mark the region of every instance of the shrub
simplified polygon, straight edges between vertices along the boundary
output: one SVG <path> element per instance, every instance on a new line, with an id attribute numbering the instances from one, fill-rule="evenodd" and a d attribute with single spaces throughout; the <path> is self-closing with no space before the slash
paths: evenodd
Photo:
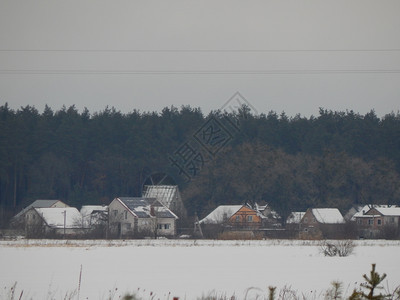
<path id="1" fill-rule="evenodd" d="M 353 253 L 354 249 L 355 246 L 353 241 L 349 240 L 340 240 L 336 241 L 323 241 L 320 245 L 320 252 L 324 254 L 326 256 L 337 256 L 344 257 L 349 255 Z"/>

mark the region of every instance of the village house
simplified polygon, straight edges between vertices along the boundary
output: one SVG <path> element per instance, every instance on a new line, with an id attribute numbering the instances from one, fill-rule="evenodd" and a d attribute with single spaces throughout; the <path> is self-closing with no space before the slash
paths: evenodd
<path id="1" fill-rule="evenodd" d="M 107 228 L 108 220 L 108 206 L 104 205 L 85 205 L 81 207 L 80 213 L 82 217 L 83 226 L 89 229 L 87 233 L 97 237 L 105 237 Z"/>
<path id="2" fill-rule="evenodd" d="M 16 215 L 12 218 L 11 223 L 11 227 L 18 228 L 18 227 L 23 228 L 25 228 L 25 219 L 26 221 L 25 214 L 32 208 L 64 208 L 69 207 L 69 206 L 60 200 L 46 200 L 38 199 L 40 200 L 36 200 L 32 203 L 23 209 Z"/>
<path id="3" fill-rule="evenodd" d="M 385 238 L 389 239 L 394 238 L 399 238 L 400 229 L 400 207 L 387 205 L 367 205 L 362 208 L 362 210 L 355 214 L 352 219 L 356 224 L 358 231 L 359 238 Z"/>
<path id="4" fill-rule="evenodd" d="M 209 237 L 217 237 L 224 232 L 240 232 L 243 237 L 247 231 L 249 237 L 254 237 L 255 233 L 262 236 L 266 234 L 266 230 L 274 230 L 281 227 L 280 216 L 267 205 L 260 206 L 262 205 L 255 204 L 255 210 L 247 205 L 220 205 L 204 218 L 197 223 L 203 227 L 203 233 Z"/>
<path id="5" fill-rule="evenodd" d="M 31 207 L 25 214 L 25 232 L 27 237 L 75 237 L 84 234 L 86 229 L 83 225 L 82 216 L 76 208 L 70 207 L 66 207 L 62 208 L 58 207 L 46 208 L 39 208 Z"/>
<path id="6" fill-rule="evenodd" d="M 286 238 L 297 238 L 299 237 L 300 227 L 300 223 L 302 219 L 305 214 L 305 212 L 291 212 L 289 216 L 286 219 L 285 224 L 286 234 Z"/>
<path id="7" fill-rule="evenodd" d="M 212 225 L 222 225 L 226 223 L 243 205 L 220 205 L 205 217 L 199 221 L 199 224 Z"/>
<path id="8" fill-rule="evenodd" d="M 262 226 L 263 222 L 263 219 L 267 219 L 268 218 L 255 210 L 247 206 L 243 205 L 228 219 L 226 225 L 235 228 L 233 229 L 251 230 L 258 229 Z"/>
<path id="9" fill-rule="evenodd" d="M 143 187 L 142 198 L 155 198 L 161 203 L 176 214 L 179 218 L 183 218 L 187 215 L 178 186 L 176 185 L 146 185 Z"/>
<path id="10" fill-rule="evenodd" d="M 220 205 L 204 218 L 198 222 L 205 225 L 207 224 L 222 225 L 229 227 L 232 227 L 244 229 L 255 229 L 263 227 L 265 228 L 269 227 L 280 226 L 280 216 L 267 205 L 262 206 L 255 203 L 255 210 L 247 205 Z"/>
<path id="11" fill-rule="evenodd" d="M 84 205 L 83 207 L 82 205 L 80 212 L 82 216 L 84 226 L 86 227 L 90 227 L 99 225 L 103 225 L 107 223 L 108 211 L 108 206 L 104 205 Z"/>
<path id="12" fill-rule="evenodd" d="M 261 215 L 265 217 L 263 218 L 262 219 L 262 227 L 265 228 L 276 228 L 281 227 L 281 217 L 276 211 L 272 210 L 270 206 L 268 204 L 264 205 L 260 205 L 256 203 L 255 204 L 254 209 Z"/>
<path id="13" fill-rule="evenodd" d="M 237 229 L 254 229 L 262 227 L 262 218 L 267 218 L 260 213 L 253 209 L 245 205 L 220 205 L 213 211 L 203 219 L 198 222 L 201 224 L 207 224 L 222 225 L 226 227 L 233 227 Z"/>
<path id="14" fill-rule="evenodd" d="M 179 217 L 155 198 L 129 197 L 120 197 L 114 199 L 109 206 L 109 219 L 110 233 L 115 236 L 120 237 L 134 237 L 147 236 L 151 237 L 166 236 L 172 237 L 176 235 L 176 221 Z"/>
<path id="15" fill-rule="evenodd" d="M 286 220 L 286 224 L 292 224 L 299 225 L 301 221 L 301 220 L 305 214 L 305 212 L 291 212 L 289 216 L 288 216 Z"/>
<path id="16" fill-rule="evenodd" d="M 305 212 L 291 212 L 289 216 L 287 218 L 285 224 L 286 222 L 286 228 L 290 230 L 298 230 L 300 227 L 300 223 L 302 219 L 305 214 Z"/>
<path id="17" fill-rule="evenodd" d="M 220 238 L 222 234 L 232 233 L 240 231 L 240 236 L 244 238 L 252 238 L 254 235 L 253 230 L 260 228 L 262 224 L 262 218 L 266 218 L 261 214 L 245 205 L 220 205 L 204 218 L 198 222 L 205 236 L 209 238 Z"/>
<path id="18" fill-rule="evenodd" d="M 342 215 L 338 209 L 334 208 L 309 208 L 305 213 L 302 218 L 299 225 L 299 239 L 306 239 L 341 238 L 344 233 L 345 226 L 345 221 Z"/>

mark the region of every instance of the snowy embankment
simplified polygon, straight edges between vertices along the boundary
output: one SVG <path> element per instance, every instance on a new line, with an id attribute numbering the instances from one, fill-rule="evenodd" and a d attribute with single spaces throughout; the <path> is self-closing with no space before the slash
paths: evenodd
<path id="1" fill-rule="evenodd" d="M 23 290 L 23 299 L 64 299 L 66 295 L 79 290 L 79 299 L 107 299 L 111 294 L 116 299 L 127 292 L 135 292 L 146 299 L 152 294 L 157 299 L 172 299 L 173 295 L 185 299 L 194 299 L 213 292 L 230 296 L 234 294 L 240 298 L 252 299 L 257 295 L 268 295 L 268 286 L 277 286 L 278 291 L 286 287 L 311 299 L 323 298 L 323 294 L 334 280 L 343 282 L 344 292 L 348 294 L 362 282 L 362 274 L 369 273 L 372 263 L 376 263 L 378 273 L 388 273 L 384 286 L 392 290 L 400 284 L 400 241 L 355 241 L 356 247 L 354 253 L 347 257 L 325 257 L 319 252 L 319 241 L 269 240 L 259 241 L 163 240 L 114 240 L 108 241 L 34 240 L 0 241 L 0 298 L 3 298 L 9 288 L 17 281 L 17 295 Z M 80 274 L 81 280 L 80 290 L 78 287 Z M 77 293 L 73 299 L 78 299 Z"/>

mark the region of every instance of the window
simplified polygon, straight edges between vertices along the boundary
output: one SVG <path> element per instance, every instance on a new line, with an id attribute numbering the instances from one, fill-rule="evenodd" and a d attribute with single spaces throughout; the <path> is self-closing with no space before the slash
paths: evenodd
<path id="1" fill-rule="evenodd" d="M 249 216 L 247 216 L 247 218 L 248 222 L 252 222 L 253 220 L 253 216 L 251 215 Z"/>
<path id="2" fill-rule="evenodd" d="M 124 218 L 127 219 L 127 211 L 124 211 Z"/>
<path id="3" fill-rule="evenodd" d="M 118 210 L 113 210 L 113 214 L 115 218 L 116 217 L 118 213 Z"/>
<path id="4" fill-rule="evenodd" d="M 306 216 L 304 219 L 304 223 L 308 223 L 308 218 Z"/>
<path id="5" fill-rule="evenodd" d="M 157 228 L 160 230 L 165 230 L 170 229 L 170 224 L 158 224 Z"/>
<path id="6" fill-rule="evenodd" d="M 362 220 L 361 219 L 357 219 L 357 224 L 360 225 L 362 224 Z"/>
<path id="7" fill-rule="evenodd" d="M 374 224 L 373 219 L 369 219 L 368 221 L 368 225 L 373 225 Z"/>
<path id="8" fill-rule="evenodd" d="M 237 221 L 235 222 L 240 222 L 240 216 L 238 214 L 235 219 Z"/>
<path id="9" fill-rule="evenodd" d="M 377 225 L 380 226 L 382 225 L 382 220 L 381 219 L 377 219 Z"/>

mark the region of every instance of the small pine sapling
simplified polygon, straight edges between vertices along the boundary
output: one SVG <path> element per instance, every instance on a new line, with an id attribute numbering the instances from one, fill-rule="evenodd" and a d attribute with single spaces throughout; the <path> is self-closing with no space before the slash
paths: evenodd
<path id="1" fill-rule="evenodd" d="M 377 289 L 381 289 L 383 288 L 379 286 L 386 277 L 387 276 L 384 272 L 381 276 L 380 274 L 376 272 L 375 267 L 376 269 L 376 264 L 372 264 L 372 269 L 369 277 L 365 274 L 364 273 L 363 277 L 366 281 L 367 282 L 361 284 L 361 286 L 369 291 L 367 294 L 362 291 L 356 292 L 358 291 L 354 291 L 352 295 L 350 296 L 349 300 L 370 299 L 382 300 L 383 299 L 390 299 L 388 298 L 392 296 L 390 295 L 382 295 L 381 293 L 378 295 L 374 295 Z"/>
<path id="2" fill-rule="evenodd" d="M 328 290 L 325 296 L 325 299 L 328 300 L 337 300 L 342 299 L 343 292 L 342 291 L 342 283 L 338 281 L 334 281 L 330 284 L 332 285 L 331 289 Z"/>

